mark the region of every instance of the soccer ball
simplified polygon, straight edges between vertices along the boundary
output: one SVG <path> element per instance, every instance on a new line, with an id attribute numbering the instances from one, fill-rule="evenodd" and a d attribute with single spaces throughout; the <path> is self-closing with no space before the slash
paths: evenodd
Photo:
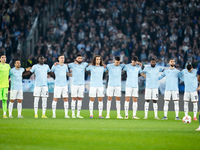
<path id="1" fill-rule="evenodd" d="M 191 123 L 192 120 L 190 116 L 188 115 L 189 116 L 184 116 L 182 120 L 184 124 L 185 123 Z"/>

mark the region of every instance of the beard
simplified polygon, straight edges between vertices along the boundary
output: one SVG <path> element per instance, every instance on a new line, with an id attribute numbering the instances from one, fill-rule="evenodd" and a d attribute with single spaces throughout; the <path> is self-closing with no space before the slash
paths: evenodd
<path id="1" fill-rule="evenodd" d="M 77 63 L 80 64 L 83 62 L 81 61 L 76 60 Z"/>
<path id="2" fill-rule="evenodd" d="M 171 67 L 175 67 L 175 65 L 170 65 Z"/>
<path id="3" fill-rule="evenodd" d="M 151 67 L 155 67 L 155 64 L 151 64 Z"/>

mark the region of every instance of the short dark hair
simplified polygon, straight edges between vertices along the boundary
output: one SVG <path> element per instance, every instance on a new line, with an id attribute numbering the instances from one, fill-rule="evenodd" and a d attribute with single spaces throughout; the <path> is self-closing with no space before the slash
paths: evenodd
<path id="1" fill-rule="evenodd" d="M 58 59 L 60 56 L 64 56 L 65 58 L 65 55 L 64 54 L 60 54 L 59 56 L 58 54 Z"/>
<path id="2" fill-rule="evenodd" d="M 14 62 L 15 65 L 16 61 L 20 61 L 20 59 L 15 59 Z"/>
<path id="3" fill-rule="evenodd" d="M 118 55 L 117 57 L 116 55 L 115 60 L 120 61 L 120 57 Z"/>
<path id="4" fill-rule="evenodd" d="M 39 59 L 40 58 L 45 56 L 39 55 L 37 58 L 37 62 Z"/>
<path id="5" fill-rule="evenodd" d="M 170 58 L 169 61 L 174 60 L 173 58 Z"/>
<path id="6" fill-rule="evenodd" d="M 1 57 L 6 54 L 2 53 L 1 52 L 0 57 Z"/>
<path id="7" fill-rule="evenodd" d="M 78 57 L 82 57 L 82 55 L 80 54 L 78 54 L 77 53 L 76 58 Z"/>
<path id="8" fill-rule="evenodd" d="M 138 57 L 137 56 L 133 56 L 132 59 L 134 61 L 138 61 Z"/>
<path id="9" fill-rule="evenodd" d="M 151 58 L 151 61 L 156 61 L 156 59 L 155 58 Z"/>

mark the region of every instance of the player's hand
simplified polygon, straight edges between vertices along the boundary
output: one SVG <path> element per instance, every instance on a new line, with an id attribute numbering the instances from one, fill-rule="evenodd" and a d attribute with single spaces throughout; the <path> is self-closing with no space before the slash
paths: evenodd
<path id="1" fill-rule="evenodd" d="M 55 66 L 59 63 L 57 62 L 55 62 L 54 65 Z"/>
<path id="2" fill-rule="evenodd" d="M 72 73 L 67 73 L 67 76 L 72 77 Z"/>
<path id="3" fill-rule="evenodd" d="M 29 67 L 24 70 L 29 71 L 30 71 L 32 67 Z"/>
<path id="4" fill-rule="evenodd" d="M 141 68 L 142 67 L 142 63 L 140 62 L 138 62 L 138 64 Z"/>
<path id="5" fill-rule="evenodd" d="M 196 91 L 198 92 L 200 90 L 200 86 L 199 86 Z"/>

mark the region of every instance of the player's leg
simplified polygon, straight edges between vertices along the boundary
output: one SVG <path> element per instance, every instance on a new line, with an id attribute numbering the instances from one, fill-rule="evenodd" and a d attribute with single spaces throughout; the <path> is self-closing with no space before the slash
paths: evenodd
<path id="1" fill-rule="evenodd" d="M 174 102 L 175 113 L 176 117 L 175 120 L 181 120 L 179 117 L 179 92 L 177 91 L 172 91 L 172 95 Z"/>
<path id="2" fill-rule="evenodd" d="M 108 96 L 107 101 L 107 114 L 106 118 L 109 119 L 110 117 L 110 111 L 112 98 L 114 91 L 114 87 L 108 87 L 107 90 L 107 98 Z"/>
<path id="3" fill-rule="evenodd" d="M 3 118 L 9 118 L 6 116 L 7 108 L 7 104 L 8 92 L 8 88 L 2 88 L 2 100 L 3 114 Z"/>
<path id="4" fill-rule="evenodd" d="M 144 119 L 147 119 L 148 117 L 148 115 L 149 103 L 152 97 L 152 90 L 150 89 L 145 89 L 145 102 L 144 107 L 145 115 Z"/>
<path id="5" fill-rule="evenodd" d="M 66 86 L 67 87 L 62 87 L 62 95 L 64 103 L 65 117 L 66 118 L 70 118 L 68 115 L 69 104 L 68 101 L 68 87 Z"/>
<path id="6" fill-rule="evenodd" d="M 105 117 L 102 116 L 103 106 L 103 102 L 104 92 L 104 88 L 102 87 L 98 87 L 97 95 L 98 97 L 98 102 L 99 114 L 99 118 L 103 119 Z"/>
<path id="7" fill-rule="evenodd" d="M 121 100 L 121 87 L 115 87 L 114 94 L 116 101 L 117 117 L 119 119 L 123 119 L 123 118 L 120 113 L 121 107 L 120 98 Z"/>
<path id="8" fill-rule="evenodd" d="M 199 126 L 196 130 L 196 131 L 200 131 L 200 109 L 199 110 Z M 198 91 L 198 95 L 199 107 L 200 108 L 200 91 Z"/>
<path id="9" fill-rule="evenodd" d="M 197 117 L 196 119 L 198 108 L 198 103 L 197 105 L 198 99 L 198 95 L 196 91 L 195 92 L 191 92 L 191 100 L 193 103 L 193 114 L 194 112 L 193 120 L 196 121 L 197 121 Z"/>
<path id="10" fill-rule="evenodd" d="M 52 118 L 56 118 L 56 109 L 58 98 L 61 98 L 61 88 L 57 86 L 55 86 L 54 91 L 54 97 L 52 103 L 52 112 L 53 114 Z"/>
<path id="11" fill-rule="evenodd" d="M 153 101 L 153 106 L 155 117 L 155 119 L 159 119 L 158 117 L 158 113 L 157 115 L 158 111 L 158 104 L 157 103 L 159 94 L 158 96 L 158 89 L 153 89 L 153 93 L 152 97 Z"/>
<path id="12" fill-rule="evenodd" d="M 41 93 L 41 87 L 36 87 L 35 86 L 33 95 L 34 97 L 34 106 L 35 118 L 38 118 L 38 104 Z"/>
<path id="13" fill-rule="evenodd" d="M 84 85 L 80 85 L 78 89 L 78 96 L 77 109 L 77 118 L 83 118 L 80 114 L 81 109 L 82 105 L 82 100 L 84 96 Z"/>
<path id="14" fill-rule="evenodd" d="M 189 92 L 184 92 L 184 110 L 185 116 L 188 116 L 189 107 L 188 106 L 191 95 L 191 93 Z"/>
<path id="15" fill-rule="evenodd" d="M 136 116 L 138 105 L 137 101 L 138 95 L 138 88 L 134 88 L 133 91 L 132 95 L 133 97 L 132 98 L 133 102 L 132 106 L 133 112 L 133 119 L 141 119 Z"/>
<path id="16" fill-rule="evenodd" d="M 90 118 L 93 118 L 93 108 L 95 97 L 96 97 L 97 89 L 96 87 L 90 87 L 89 94 L 90 99 L 89 104 Z"/>
<path id="17" fill-rule="evenodd" d="M 10 93 L 10 101 L 8 106 L 9 112 L 9 118 L 13 118 L 12 113 L 14 102 L 16 98 L 17 91 L 15 90 L 11 90 Z"/>
<path id="18" fill-rule="evenodd" d="M 71 106 L 72 114 L 72 118 L 76 118 L 75 115 L 76 99 L 78 95 L 78 86 L 74 85 L 71 85 L 71 95 L 72 99 Z"/>
<path id="19" fill-rule="evenodd" d="M 162 120 L 167 120 L 168 118 L 167 117 L 169 106 L 169 100 L 170 102 L 172 92 L 170 91 L 165 91 L 164 96 L 164 108 L 163 106 L 164 114 L 164 118 L 163 116 Z"/>
<path id="20" fill-rule="evenodd" d="M 25 118 L 21 115 L 22 109 L 22 99 L 18 99 L 17 102 L 18 116 L 18 118 Z"/>
<path id="21" fill-rule="evenodd" d="M 42 96 L 42 118 L 49 118 L 44 114 L 46 113 L 47 105 L 47 99 L 49 95 L 48 88 L 49 87 L 42 87 L 41 98 Z"/>
<path id="22" fill-rule="evenodd" d="M 22 109 L 22 105 L 23 95 L 23 91 L 21 90 L 20 89 L 17 93 L 17 98 L 16 96 L 17 100 L 17 104 L 18 114 L 18 118 L 25 118 L 21 115 Z"/>
<path id="23" fill-rule="evenodd" d="M 125 96 L 124 111 L 125 109 L 125 119 L 128 119 L 128 115 L 129 105 L 130 100 L 132 91 L 132 88 L 128 87 L 126 87 Z"/>

